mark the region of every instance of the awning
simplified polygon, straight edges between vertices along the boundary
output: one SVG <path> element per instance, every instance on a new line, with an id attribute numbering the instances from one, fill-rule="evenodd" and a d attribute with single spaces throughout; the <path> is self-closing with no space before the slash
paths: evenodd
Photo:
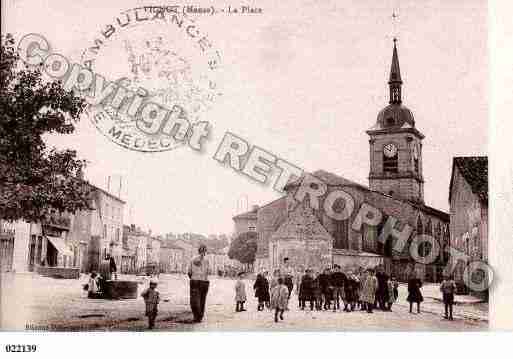
<path id="1" fill-rule="evenodd" d="M 52 244 L 57 250 L 61 255 L 72 256 L 73 256 L 73 252 L 67 247 L 63 239 L 59 237 L 47 236 L 46 237 Z"/>

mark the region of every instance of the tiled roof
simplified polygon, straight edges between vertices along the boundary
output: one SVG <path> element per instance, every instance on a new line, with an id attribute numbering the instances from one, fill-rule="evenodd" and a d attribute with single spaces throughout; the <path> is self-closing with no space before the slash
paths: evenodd
<path id="1" fill-rule="evenodd" d="M 457 168 L 463 177 L 470 186 L 473 193 L 477 195 L 480 200 L 484 202 L 488 202 L 488 158 L 485 156 L 471 156 L 467 157 L 453 157 L 453 164 L 451 180 L 449 191 L 449 203 L 451 199 L 451 192 L 455 168 Z"/>
<path id="2" fill-rule="evenodd" d="M 419 203 L 399 198 L 390 196 L 381 192 L 377 191 L 372 191 L 368 187 L 335 174 L 322 170 L 318 170 L 314 172 L 313 171 L 312 175 L 326 184 L 331 186 L 352 187 L 374 194 L 374 195 L 390 197 L 397 201 L 401 202 L 406 203 L 418 209 L 436 216 L 447 221 L 449 220 L 449 214 L 445 212 L 439 210 L 422 203 Z M 290 183 L 289 185 L 300 184 L 300 179 Z"/>
<path id="3" fill-rule="evenodd" d="M 243 213 L 237 215 L 232 218 L 233 220 L 242 219 L 252 219 L 256 220 L 257 218 L 257 209 L 256 209 L 254 210 L 253 210 Z"/>
<path id="4" fill-rule="evenodd" d="M 89 182 L 89 187 L 90 185 L 93 189 L 98 191 L 120 202 L 123 204 L 126 204 L 126 202 L 118 197 L 101 188 L 90 183 Z"/>
<path id="5" fill-rule="evenodd" d="M 327 171 L 323 170 L 318 170 L 310 174 L 327 185 L 336 186 L 348 186 L 355 187 L 363 189 L 368 190 L 368 187 L 362 185 Z M 294 181 L 288 183 L 285 187 L 285 189 L 292 187 L 290 186 L 295 186 L 300 184 L 304 177 L 299 178 Z"/>

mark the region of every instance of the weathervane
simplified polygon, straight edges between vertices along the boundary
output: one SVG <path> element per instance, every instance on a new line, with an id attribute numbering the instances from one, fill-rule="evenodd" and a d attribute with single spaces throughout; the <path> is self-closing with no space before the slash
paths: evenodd
<path id="1" fill-rule="evenodd" d="M 392 15 L 393 33 L 393 38 L 394 44 L 396 43 L 397 39 L 397 24 L 399 16 L 396 10 L 393 10 Z"/>

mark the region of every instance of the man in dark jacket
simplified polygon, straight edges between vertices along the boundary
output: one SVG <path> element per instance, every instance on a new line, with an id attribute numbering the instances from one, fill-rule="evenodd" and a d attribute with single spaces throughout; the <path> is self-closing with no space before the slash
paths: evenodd
<path id="1" fill-rule="evenodd" d="M 259 273 L 256 278 L 256 280 L 253 287 L 255 291 L 255 297 L 259 298 L 258 299 L 258 302 L 257 311 L 262 311 L 264 308 L 266 303 L 270 302 L 269 283 L 268 281 L 264 275 Z"/>
<path id="2" fill-rule="evenodd" d="M 376 294 L 378 303 L 381 310 L 387 310 L 387 305 L 389 297 L 388 292 L 388 285 L 387 285 L 389 277 L 388 276 L 383 270 L 384 269 L 378 269 L 378 271 L 376 274 L 378 285 L 377 293 Z"/>
<path id="3" fill-rule="evenodd" d="M 331 305 L 331 289 L 330 277 L 331 277 L 329 268 L 326 268 L 323 273 L 322 272 L 319 276 L 319 285 L 322 293 L 324 305 L 324 310 L 326 310 L 330 309 Z"/>
<path id="4" fill-rule="evenodd" d="M 344 299 L 345 297 L 344 289 L 346 278 L 345 274 L 341 270 L 340 266 L 337 264 L 334 265 L 334 270 L 331 274 L 330 282 L 333 289 L 333 309 L 334 313 L 337 309 L 340 309 L 340 299 Z"/>
<path id="5" fill-rule="evenodd" d="M 107 255 L 109 262 L 109 270 L 111 274 L 113 273 L 114 275 L 114 279 L 117 280 L 117 268 L 115 260 L 113 256 L 109 254 L 107 254 Z"/>
<path id="6" fill-rule="evenodd" d="M 307 269 L 301 280 L 299 291 L 300 309 L 303 310 L 305 309 L 306 300 L 310 302 L 310 310 L 313 312 L 315 299 L 314 294 L 314 280 L 309 269 Z"/>

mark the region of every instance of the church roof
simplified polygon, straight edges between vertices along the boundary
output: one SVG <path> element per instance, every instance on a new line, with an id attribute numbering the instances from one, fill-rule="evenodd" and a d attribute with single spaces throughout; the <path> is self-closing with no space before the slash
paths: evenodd
<path id="1" fill-rule="evenodd" d="M 368 189 L 368 187 L 362 185 L 356 182 L 352 181 L 340 176 L 324 170 L 316 170 L 312 175 L 317 178 L 321 180 L 328 185 L 339 186 L 346 186 L 359 187 L 364 189 Z"/>
<path id="2" fill-rule="evenodd" d="M 321 181 L 327 185 L 336 186 L 345 186 L 356 187 L 368 190 L 368 187 L 362 185 L 356 182 L 352 181 L 340 176 L 324 170 L 318 170 L 309 174 Z M 304 177 L 306 173 L 304 175 L 290 182 L 285 186 L 285 190 L 286 190 L 292 187 L 297 186 L 302 182 Z"/>
<path id="3" fill-rule="evenodd" d="M 406 200 L 401 198 L 393 197 L 387 194 L 377 191 L 373 191 L 366 186 L 324 170 L 317 170 L 311 174 L 328 185 L 346 187 L 352 187 L 371 193 L 381 196 L 384 196 L 400 202 L 409 204 L 415 208 L 424 212 L 438 217 L 449 222 L 449 214 L 435 208 L 422 203 Z M 300 185 L 302 178 L 288 184 L 285 189 L 287 189 L 295 185 Z"/>
<path id="4" fill-rule="evenodd" d="M 244 219 L 252 219 L 256 220 L 257 218 L 257 213 L 258 209 L 253 209 L 253 210 L 239 214 L 235 216 L 232 218 L 233 220 Z"/>
<path id="5" fill-rule="evenodd" d="M 477 195 L 480 200 L 487 203 L 488 199 L 488 158 L 485 156 L 470 156 L 466 157 L 453 157 L 453 163 L 451 179 L 449 191 L 449 202 L 451 201 L 452 187 L 455 170 L 457 168 L 463 177 L 470 186 L 473 193 Z"/>

